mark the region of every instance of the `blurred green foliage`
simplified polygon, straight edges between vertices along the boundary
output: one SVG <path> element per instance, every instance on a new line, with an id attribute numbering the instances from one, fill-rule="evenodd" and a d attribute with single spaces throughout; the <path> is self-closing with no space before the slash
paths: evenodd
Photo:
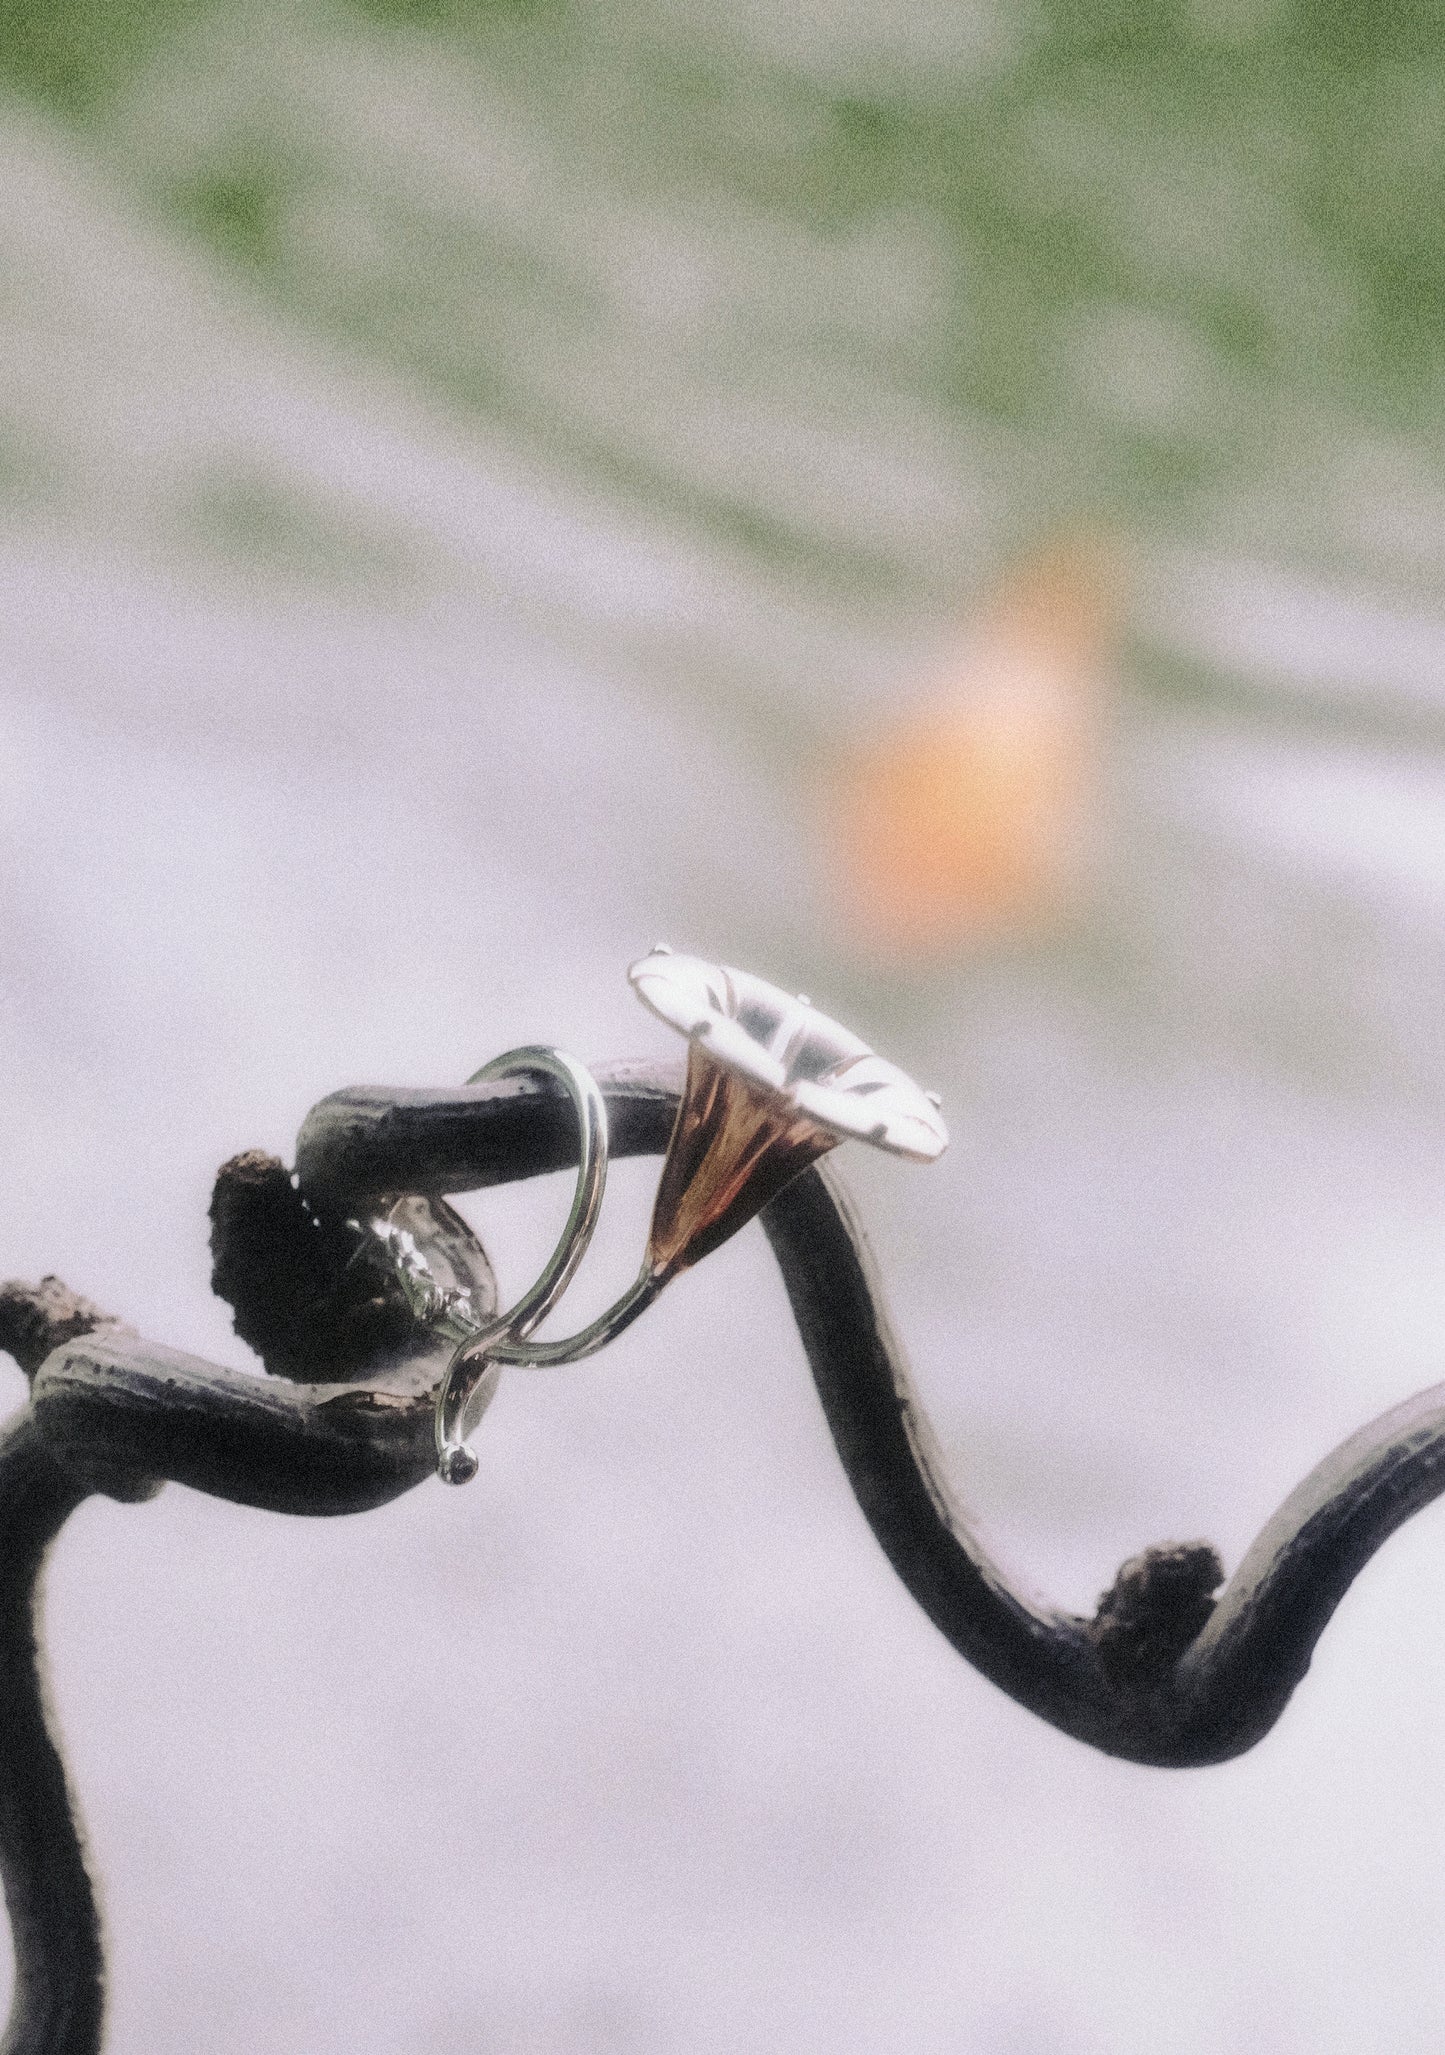
<path id="1" fill-rule="evenodd" d="M 70 114 L 84 114 L 93 108 L 125 73 L 180 27 L 207 0 L 0 0 L 0 69 L 19 88 Z"/>
<path id="2" fill-rule="evenodd" d="M 188 532 L 227 563 L 277 575 L 310 588 L 363 589 L 374 596 L 379 591 L 414 592 L 425 583 L 425 570 L 403 535 L 391 533 L 378 522 L 366 523 L 353 510 L 344 516 L 318 496 L 300 495 L 291 483 L 243 469 L 225 469 L 200 476 L 188 510 Z"/>
<path id="3" fill-rule="evenodd" d="M 538 447 L 774 561 L 870 588 L 944 585 L 977 527 L 969 495 L 1011 504 L 1025 523 L 1074 513 L 1198 532 L 1245 517 L 1313 560 L 1348 561 L 1362 546 L 1339 494 L 1381 443 L 1439 474 L 1445 320 L 1445 28 L 1436 6 L 1307 0 L 1064 0 L 955 17 L 974 31 L 937 54 L 937 16 L 715 12 L 686 0 L 257 0 L 241 13 L 205 0 L 12 0 L 0 10 L 0 59 L 14 84 L 73 117 L 146 196 L 289 309 Z M 897 474 L 870 494 L 867 466 L 881 461 Z"/>

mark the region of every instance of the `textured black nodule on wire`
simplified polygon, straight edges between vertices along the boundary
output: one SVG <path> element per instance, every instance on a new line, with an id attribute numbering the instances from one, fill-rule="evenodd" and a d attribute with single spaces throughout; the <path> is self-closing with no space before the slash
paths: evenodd
<path id="1" fill-rule="evenodd" d="M 296 1177 L 260 1153 L 239 1157 L 221 1171 L 212 1208 L 213 1281 L 272 1375 L 258 1380 L 145 1341 L 53 1280 L 0 1287 L 0 1341 L 32 1379 L 30 1402 L 0 1435 L 0 1865 L 16 1954 L 15 1996 L 0 2055 L 94 2055 L 103 2033 L 103 1958 L 95 1899 L 40 1674 L 37 1613 L 44 1554 L 67 1516 L 92 1491 L 141 1502 L 168 1479 L 263 1509 L 323 1515 L 376 1509 L 434 1474 L 433 1395 L 448 1352 L 412 1322 L 378 1246 L 350 1223 L 374 1201 L 397 1192 L 456 1193 L 570 1167 L 577 1157 L 571 1105 L 548 1079 L 524 1077 L 446 1091 L 349 1090 L 320 1102 L 298 1136 Z M 1343 1592 L 1384 1539 L 1445 1488 L 1445 1387 L 1423 1393 L 1363 1428 L 1311 1473 L 1271 1520 L 1226 1585 L 1214 1550 L 1199 1542 L 1152 1548 L 1125 1564 L 1092 1619 L 1045 1608 L 1009 1580 L 955 1501 L 886 1312 L 860 1227 L 833 1171 L 820 1165 L 802 1173 L 762 1214 L 838 1452 L 862 1510 L 902 1582 L 960 1654 L 1024 1707 L 1094 1748 L 1143 1764 L 1189 1768 L 1224 1761 L 1252 1747 L 1280 1716 Z M 599 1067 L 614 1156 L 662 1153 L 676 1112 L 680 1073 L 668 1065 Z"/>

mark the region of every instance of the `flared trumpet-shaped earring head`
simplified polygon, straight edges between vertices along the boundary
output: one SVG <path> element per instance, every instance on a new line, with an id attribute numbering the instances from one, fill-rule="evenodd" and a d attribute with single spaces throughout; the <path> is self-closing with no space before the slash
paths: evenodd
<path id="1" fill-rule="evenodd" d="M 880 1059 L 866 1043 L 812 1006 L 757 977 L 660 948 L 631 967 L 629 977 L 646 1005 L 691 1041 L 686 1080 L 659 1186 L 649 1239 L 648 1264 L 659 1282 L 694 1264 L 743 1226 L 794 1177 L 843 1139 L 854 1137 L 917 1160 L 932 1160 L 947 1146 L 947 1133 L 934 1101 L 897 1067 Z"/>
<path id="2" fill-rule="evenodd" d="M 738 1230 L 801 1170 L 838 1144 L 839 1137 L 788 1106 L 784 1098 L 717 1061 L 698 1040 L 689 1051 L 685 1085 L 658 1188 L 648 1241 L 649 1267 L 662 1279 L 694 1264 Z"/>

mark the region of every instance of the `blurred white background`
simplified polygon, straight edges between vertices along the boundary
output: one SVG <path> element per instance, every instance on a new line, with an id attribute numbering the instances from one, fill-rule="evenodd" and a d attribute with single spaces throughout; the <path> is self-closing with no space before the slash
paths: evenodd
<path id="1" fill-rule="evenodd" d="M 597 1057 L 666 1052 L 622 972 L 656 936 L 802 987 L 943 1093 L 955 1144 L 935 1171 L 848 1154 L 898 1319 L 965 1495 L 1036 1584 L 1083 1611 L 1139 1546 L 1205 1535 L 1233 1562 L 1300 1474 L 1369 1415 L 1437 1376 L 1445 1314 L 1445 628 L 1438 376 L 1406 317 L 1428 303 L 1433 51 L 1338 47 L 1285 11 L 1194 13 L 1178 44 L 963 12 L 692 15 L 686 7 L 355 9 L 74 8 L 6 17 L 0 128 L 0 860 L 4 1274 L 55 1272 L 161 1341 L 246 1366 L 209 1284 L 204 1211 L 216 1165 L 243 1146 L 289 1152 L 307 1107 L 346 1082 L 442 1083 L 526 1039 Z M 1419 1517 L 1360 1578 L 1279 1729 L 1238 1765 L 1177 1775 L 1109 1763 L 1045 1729 L 962 1666 L 892 1578 L 837 1467 L 760 1231 L 748 1229 L 601 1359 L 551 1377 L 509 1376 L 478 1438 L 479 1480 L 336 1524 L 257 1515 L 171 1488 L 147 1508 L 88 1502 L 57 1545 L 47 1604 L 55 1693 L 105 1895 L 116 2051 L 755 2055 L 1197 2055 L 1435 2049 L 1442 2035 L 1441 1516 Z M 566 1196 L 553 1180 L 472 1204 L 512 1290 L 549 1243 Z M 574 1311 L 593 1311 L 636 1260 L 652 1172 L 624 1164 Z M 1364 226 L 1330 214 L 1328 86 L 1353 80 L 1337 178 L 1366 177 Z"/>

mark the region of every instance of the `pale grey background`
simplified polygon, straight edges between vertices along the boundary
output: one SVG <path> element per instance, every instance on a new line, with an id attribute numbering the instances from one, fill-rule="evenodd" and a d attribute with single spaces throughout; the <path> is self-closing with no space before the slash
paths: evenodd
<path id="1" fill-rule="evenodd" d="M 208 1286 L 203 1213 L 215 1165 L 245 1145 L 286 1152 L 310 1102 L 347 1081 L 447 1081 L 515 1042 L 546 1037 L 589 1057 L 663 1051 L 621 973 L 656 935 L 804 984 L 944 1092 L 955 1148 L 934 1173 L 849 1155 L 898 1318 L 966 1494 L 1040 1585 L 1082 1608 L 1144 1542 L 1205 1533 L 1233 1560 L 1301 1471 L 1368 1415 L 1438 1375 L 1445 1317 L 1444 768 L 1433 744 L 1376 738 L 1351 707 L 1437 710 L 1445 635 L 1430 596 L 1280 565 L 1247 521 L 1143 552 L 1135 616 L 1157 643 L 1246 677 L 1271 718 L 1141 696 L 1121 716 L 1090 928 L 1052 949 L 1006 951 L 887 986 L 837 946 L 798 763 L 769 737 L 878 708 L 927 651 L 938 619 L 788 576 L 521 448 L 359 350 L 290 322 L 202 249 L 161 231 L 100 155 L 18 98 L 0 105 L 0 335 L 12 442 L 30 464 L 0 533 L 1 1268 L 24 1277 L 51 1269 L 165 1342 L 246 1363 Z M 761 1235 L 749 1229 L 600 1361 L 550 1378 L 509 1377 L 478 1441 L 479 1481 L 334 1525 L 256 1515 L 172 1489 L 144 1509 L 90 1502 L 57 1547 L 48 1596 L 55 1691 L 105 1893 L 116 2051 L 813 2055 L 1203 2055 L 1439 2046 L 1444 1803 L 1437 1711 L 1445 1670 L 1441 1516 L 1423 1515 L 1361 1577 L 1281 1728 L 1239 1765 L 1177 1776 L 1105 1762 L 1031 1720 L 961 1666 L 890 1576 L 837 1468 Z M 134 89 L 131 161 L 202 104 L 183 84 L 262 73 L 356 165 L 427 137 L 436 179 L 515 208 L 520 239 L 587 239 L 607 188 L 479 178 L 473 148 L 523 133 L 459 100 L 409 44 L 332 43 L 297 9 L 285 34 L 259 15 Z M 985 534 L 1001 468 L 961 425 L 870 421 L 877 445 L 915 466 L 897 501 L 920 533 Z M 523 1283 L 565 1204 L 555 1183 L 477 1205 L 511 1286 Z M 619 292 L 677 322 L 688 265 L 645 212 L 596 246 L 640 253 Z M 716 230 L 763 305 L 801 306 L 829 275 L 809 254 Z M 890 520 L 867 447 L 840 429 L 817 499 L 843 525 Z M 647 1212 L 648 1172 L 624 1165 L 582 1312 L 627 1274 Z M 857 300 L 911 265 L 922 307 L 931 259 L 901 231 L 854 252 Z M 198 519 L 237 480 L 292 514 L 260 538 Z M 1423 564 L 1438 507 L 1423 485 L 1411 519 Z M 1399 472 L 1381 458 L 1373 506 L 1399 512 Z"/>

